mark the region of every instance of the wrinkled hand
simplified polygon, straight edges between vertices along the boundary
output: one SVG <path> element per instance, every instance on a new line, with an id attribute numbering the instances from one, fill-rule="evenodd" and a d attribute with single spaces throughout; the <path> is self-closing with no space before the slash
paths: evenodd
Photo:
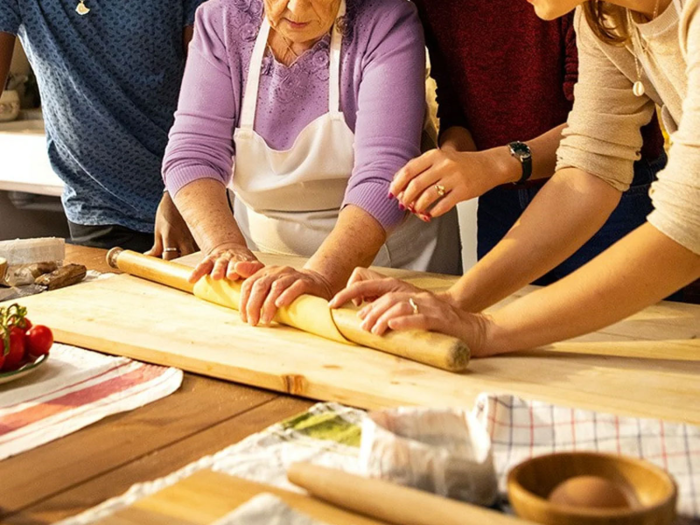
<path id="1" fill-rule="evenodd" d="M 397 197 L 399 204 L 425 220 L 445 214 L 460 202 L 482 195 L 499 183 L 494 174 L 496 167 L 492 150 L 480 152 L 461 152 L 445 147 L 445 148 L 432 150 L 413 160 L 397 172 L 390 186 L 390 194 Z M 439 195 L 438 186 L 444 187 L 444 196 Z"/>
<path id="2" fill-rule="evenodd" d="M 196 252 L 198 248 L 194 239 L 186 223 L 176 207 L 167 191 L 163 196 L 157 210 L 155 222 L 154 244 L 152 248 L 144 254 L 156 257 L 161 257 L 166 260 L 170 260 Z M 177 249 L 177 251 L 171 249 L 173 248 Z"/>
<path id="3" fill-rule="evenodd" d="M 361 309 L 357 314 L 362 320 L 361 328 L 380 336 L 388 330 L 405 330 L 414 329 L 438 332 L 456 337 L 465 341 L 474 357 L 484 356 L 490 353 L 486 344 L 492 325 L 490 318 L 482 314 L 468 313 L 454 306 L 443 297 L 429 292 L 414 293 L 394 292 L 385 295 Z"/>
<path id="4" fill-rule="evenodd" d="M 299 270 L 289 267 L 269 266 L 254 272 L 239 275 L 246 278 L 241 289 L 240 309 L 241 319 L 254 327 L 260 323 L 266 325 L 271 323 L 278 309 L 289 305 L 301 295 L 307 294 L 329 299 L 333 296 L 332 287 L 326 279 L 318 273 L 307 269 Z"/>
<path id="5" fill-rule="evenodd" d="M 419 293 L 425 290 L 398 279 L 387 277 L 380 273 L 366 268 L 358 267 L 353 272 L 344 290 L 340 291 L 330 302 L 331 308 L 339 308 L 351 300 L 355 306 L 359 306 L 364 302 L 371 302 L 388 293 L 397 292 Z"/>
<path id="6" fill-rule="evenodd" d="M 189 278 L 189 282 L 196 282 L 205 275 L 210 274 L 214 280 L 219 280 L 225 277 L 231 280 L 237 280 L 241 278 L 246 278 L 265 267 L 245 245 L 235 244 L 223 244 L 211 250 L 207 255 L 195 268 Z"/>

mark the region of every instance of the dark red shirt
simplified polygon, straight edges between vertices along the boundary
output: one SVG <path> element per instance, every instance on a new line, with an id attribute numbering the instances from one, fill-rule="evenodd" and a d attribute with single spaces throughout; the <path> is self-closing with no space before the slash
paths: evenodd
<path id="1" fill-rule="evenodd" d="M 435 79 L 438 85 L 439 116 L 442 130 L 455 126 L 463 126 L 470 131 L 479 150 L 500 146 L 516 140 L 525 141 L 532 139 L 565 122 L 573 103 L 573 88 L 578 76 L 578 58 L 572 14 L 551 22 L 543 21 L 537 17 L 532 6 L 524 0 L 414 0 L 423 21 Z M 644 132 L 645 142 L 644 157 L 655 158 L 662 152 L 663 139 L 655 121 Z"/>

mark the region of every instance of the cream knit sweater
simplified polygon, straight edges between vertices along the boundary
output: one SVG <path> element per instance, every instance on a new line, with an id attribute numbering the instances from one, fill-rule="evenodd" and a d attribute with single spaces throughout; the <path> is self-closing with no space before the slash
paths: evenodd
<path id="1" fill-rule="evenodd" d="M 651 195 L 655 209 L 648 218 L 649 222 L 664 234 L 700 255 L 700 15 L 700 0 L 673 0 L 667 9 L 653 21 L 635 25 L 640 34 L 641 45 L 622 47 L 604 44 L 594 35 L 579 8 L 576 19 L 579 53 L 579 82 L 575 89 L 575 102 L 558 154 L 558 169 L 574 167 L 599 177 L 621 191 L 628 189 L 633 177 L 633 162 L 639 158 L 642 141 L 640 128 L 650 121 L 657 103 L 662 109 L 662 119 L 673 140 L 668 164 L 651 188 Z M 635 51 L 639 58 L 646 95 L 638 98 L 632 93 L 632 87 L 637 78 L 634 56 Z"/>

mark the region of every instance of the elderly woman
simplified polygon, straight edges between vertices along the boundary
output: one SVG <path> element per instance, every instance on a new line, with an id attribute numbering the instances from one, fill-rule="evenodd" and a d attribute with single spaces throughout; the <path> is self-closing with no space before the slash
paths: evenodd
<path id="1" fill-rule="evenodd" d="M 419 152 L 424 109 L 424 45 L 421 27 L 412 3 L 401 0 L 210 0 L 198 10 L 178 109 L 164 163 L 163 176 L 168 189 L 206 256 L 192 274 L 193 281 L 210 272 L 213 278 L 245 279 L 242 290 L 241 318 L 253 325 L 271 322 L 277 308 L 288 304 L 303 293 L 329 298 L 344 285 L 354 267 L 369 264 L 453 273 L 459 269 L 459 244 L 454 220 L 424 221 L 406 216 L 387 192 L 394 173 Z M 311 257 L 303 269 L 263 266 L 252 251 Z M 226 190 L 229 182 L 235 196 L 232 216 Z"/>

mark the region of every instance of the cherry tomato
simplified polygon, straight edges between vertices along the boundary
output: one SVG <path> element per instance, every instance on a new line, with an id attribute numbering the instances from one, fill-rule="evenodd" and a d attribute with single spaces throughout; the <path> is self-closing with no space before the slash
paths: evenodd
<path id="1" fill-rule="evenodd" d="M 5 359 L 2 368 L 4 370 L 14 370 L 18 368 L 24 359 L 25 355 L 25 334 L 23 330 L 17 326 L 13 326 L 10 330 L 9 341 L 9 353 L 5 354 Z"/>
<path id="2" fill-rule="evenodd" d="M 31 321 L 27 318 L 26 317 L 23 319 L 23 323 L 21 327 L 24 331 L 26 333 L 33 325 Z"/>
<path id="3" fill-rule="evenodd" d="M 29 355 L 37 357 L 48 353 L 53 343 L 53 335 L 51 331 L 48 327 L 41 325 L 35 325 L 26 332 L 26 347 Z"/>

